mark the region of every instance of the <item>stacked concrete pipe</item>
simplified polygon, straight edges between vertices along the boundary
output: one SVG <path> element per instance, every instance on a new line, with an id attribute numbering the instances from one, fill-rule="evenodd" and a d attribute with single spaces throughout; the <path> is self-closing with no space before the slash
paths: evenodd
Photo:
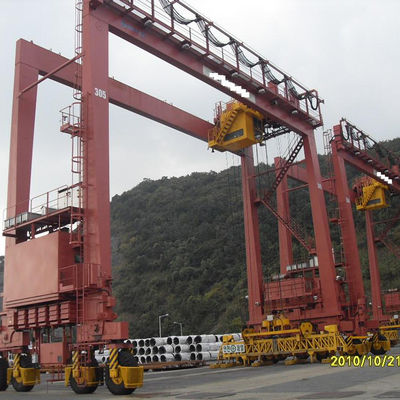
<path id="1" fill-rule="evenodd" d="M 139 364 L 158 362 L 185 361 L 193 361 L 197 360 L 206 361 L 210 361 L 215 360 L 218 356 L 219 350 L 225 335 L 231 335 L 236 340 L 241 340 L 241 334 L 237 333 L 230 333 L 228 334 L 212 334 L 196 335 L 180 336 L 158 337 L 130 339 L 128 340 L 133 346 L 133 352 Z M 108 357 L 108 352 L 96 355 L 96 359 L 101 363 L 105 363 Z"/>

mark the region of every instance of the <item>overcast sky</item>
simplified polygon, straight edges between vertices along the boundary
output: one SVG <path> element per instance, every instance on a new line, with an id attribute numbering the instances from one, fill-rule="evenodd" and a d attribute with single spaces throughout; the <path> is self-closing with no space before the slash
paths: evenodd
<path id="1" fill-rule="evenodd" d="M 325 102 L 323 109 L 325 128 L 331 128 L 343 115 L 379 141 L 399 137 L 398 118 L 400 98 L 398 71 L 400 63 L 400 0 L 250 0 L 245 2 L 238 0 L 187 0 L 193 7 L 273 62 L 308 87 L 317 89 Z M 220 153 L 207 151 L 206 144 L 154 122 L 110 105 L 111 196 L 130 189 L 146 178 L 157 179 L 163 176 L 180 176 L 196 171 L 220 170 L 239 161 Z M 1 0 L 0 33 L 2 60 L 0 67 L 0 113 L 1 117 L 0 144 L 0 210 L 5 209 L 6 205 L 8 158 L 13 86 L 15 43 L 18 38 L 24 38 L 72 59 L 74 48 L 74 0 Z M 215 101 L 228 100 L 226 96 L 175 68 L 110 34 L 110 75 L 141 90 L 206 119 L 212 121 Z M 39 87 L 34 150 L 34 158 L 31 196 L 36 195 L 70 182 L 70 138 L 59 132 L 60 119 L 59 110 L 72 102 L 72 90 L 48 80 Z M 317 131 L 318 141 L 322 153 L 321 131 Z M 0 238 L 0 254 L 3 254 L 4 241 Z"/>

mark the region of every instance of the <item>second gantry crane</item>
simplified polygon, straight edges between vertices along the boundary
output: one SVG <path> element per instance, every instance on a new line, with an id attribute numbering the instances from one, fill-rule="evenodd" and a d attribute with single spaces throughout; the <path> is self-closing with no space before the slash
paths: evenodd
<path id="1" fill-rule="evenodd" d="M 262 190 L 257 202 L 267 206 L 279 220 L 280 230 L 281 273 L 259 289 L 264 280 L 260 273 L 256 276 L 249 276 L 249 298 L 259 296 L 260 300 L 254 305 L 262 310 L 262 315 L 249 320 L 250 329 L 243 331 L 243 344 L 228 342 L 221 352 L 221 360 L 240 360 L 247 363 L 257 360 L 280 360 L 291 354 L 301 358 L 307 355 L 314 355 L 320 359 L 338 351 L 348 354 L 365 354 L 370 351 L 377 355 L 389 350 L 389 341 L 396 342 L 398 338 L 399 318 L 376 313 L 380 300 L 379 272 L 374 270 L 372 260 L 370 264 L 374 315 L 369 315 L 361 269 L 351 203 L 354 198 L 347 182 L 344 160 L 354 163 L 361 170 L 379 179 L 379 181 L 369 181 L 359 188 L 360 196 L 356 197 L 357 209 L 372 209 L 386 206 L 384 191 L 390 188 L 382 183 L 387 180 L 392 191 L 396 189 L 399 173 L 395 157 L 392 153 L 389 164 L 364 153 L 361 144 L 354 149 L 344 138 L 341 129 L 349 129 L 346 121 L 341 121 L 341 125 L 334 128 L 335 135 L 331 142 L 334 173 L 334 184 L 328 188 L 325 181 L 320 189 L 329 191 L 337 197 L 339 208 L 338 222 L 340 226 L 343 246 L 344 259 L 338 262 L 330 251 L 336 273 L 329 278 L 337 291 L 339 308 L 337 314 L 328 316 L 325 311 L 334 300 L 323 290 L 327 277 L 322 271 L 328 267 L 320 262 L 320 252 L 300 234 L 291 218 L 288 208 L 286 174 L 295 167 L 294 162 L 302 141 L 295 142 L 286 159 L 276 159 L 274 183 L 269 188 Z M 302 244 L 310 255 L 307 262 L 293 263 L 291 241 L 292 235 Z M 235 151 L 242 144 L 241 153 L 248 145 L 244 129 L 232 124 L 232 130 L 243 133 L 235 136 Z M 230 130 L 222 128 L 217 122 L 212 135 L 218 129 L 227 137 L 225 150 L 229 150 L 232 142 Z M 270 200 L 274 190 L 278 188 L 277 210 Z M 298 167 L 299 176 L 307 176 L 304 180 L 308 183 L 307 170 Z M 358 142 L 372 140 L 358 133 Z M 257 135 L 259 141 L 265 140 L 266 132 Z M 226 115 L 231 115 L 230 109 L 226 108 Z M 250 317 L 253 306 L 249 304 Z M 258 284 L 250 286 L 251 280 Z M 380 145 L 374 144 L 378 151 Z M 364 161 L 367 167 L 361 166 Z M 247 179 L 255 178 L 248 175 Z"/>

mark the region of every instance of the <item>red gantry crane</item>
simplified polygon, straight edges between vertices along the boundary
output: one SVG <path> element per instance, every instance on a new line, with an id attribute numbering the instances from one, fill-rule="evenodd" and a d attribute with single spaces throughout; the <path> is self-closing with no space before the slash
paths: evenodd
<path id="1" fill-rule="evenodd" d="M 10 382 L 17 391 L 29 391 L 39 380 L 38 365 L 65 367 L 65 380 L 76 393 L 92 393 L 103 380 L 102 370 L 95 362 L 93 352 L 106 346 L 111 350 L 104 372 L 106 384 L 113 394 L 128 394 L 141 385 L 143 370 L 135 364 L 125 340 L 128 336 L 128 324 L 115 321 L 114 300 L 111 291 L 108 102 L 146 116 L 206 141 L 211 124 L 108 77 L 108 34 L 112 33 L 151 53 L 240 101 L 256 113 L 260 113 L 270 129 L 287 129 L 297 132 L 302 138 L 307 153 L 312 195 L 316 200 L 315 216 L 316 220 L 324 214 L 319 187 L 320 178 L 313 129 L 321 125 L 320 100 L 316 91 L 307 89 L 244 44 L 181 1 L 76 0 L 76 55 L 69 60 L 23 40 L 17 42 L 7 208 L 3 234 L 7 237 L 4 296 L 0 335 L 0 389 L 5 390 Z M 30 185 L 37 86 L 46 78 L 74 87 L 74 103 L 63 110 L 61 131 L 71 136 L 72 145 L 72 183 L 31 199 Z M 252 150 L 248 147 L 242 154 L 247 239 L 249 282 L 252 308 L 251 319 L 256 323 L 262 314 L 257 301 L 260 295 L 254 275 L 260 273 L 260 261 L 257 255 L 255 194 L 252 179 Z M 318 246 L 321 251 L 330 246 L 327 234 L 322 234 Z M 9 354 L 14 354 L 13 366 L 9 368 L 7 359 Z M 326 312 L 336 314 L 334 305 Z M 335 290 L 328 282 L 327 291 Z"/>
<path id="2" fill-rule="evenodd" d="M 383 315 L 382 308 L 380 282 L 375 245 L 375 241 L 380 241 L 379 237 L 374 238 L 371 221 L 371 211 L 387 206 L 385 193 L 390 191 L 391 195 L 398 195 L 398 157 L 353 125 L 343 119 L 340 124 L 334 127 L 333 131 L 326 131 L 327 144 L 333 169 L 333 177 L 323 179 L 323 189 L 335 198 L 338 206 L 336 215 L 330 218 L 330 222 L 339 226 L 341 234 L 341 251 L 335 262 L 341 284 L 347 287 L 348 298 L 343 305 L 350 314 L 358 314 L 355 307 L 365 295 L 363 282 L 360 275 L 361 267 L 357 243 L 357 238 L 352 209 L 352 204 L 356 203 L 356 209 L 365 211 L 370 271 L 373 319 L 369 318 L 367 313 L 364 321 L 353 328 L 358 330 L 360 334 L 371 328 L 377 328 L 380 323 L 387 321 L 390 317 Z M 289 189 L 287 179 L 289 177 L 298 182 L 307 183 L 307 175 L 305 169 L 299 163 L 290 167 L 286 176 L 277 190 L 277 201 L 280 214 L 289 220 L 289 192 L 306 187 L 302 185 Z M 293 269 L 292 244 L 292 236 L 283 223 L 279 223 L 280 242 L 280 256 L 281 274 L 285 275 L 295 270 L 298 274 L 297 267 Z M 345 163 L 349 163 L 367 175 L 361 178 L 354 190 L 349 186 L 345 167 Z M 397 214 L 395 217 L 384 221 L 387 225 L 380 236 L 383 239 L 390 229 L 400 220 Z M 275 163 L 279 169 L 284 160 L 276 158 Z M 400 304 L 391 303 L 393 312 L 399 308 Z"/>
<path id="3" fill-rule="evenodd" d="M 250 48 L 182 1 L 154 0 L 77 0 L 76 55 L 70 60 L 22 40 L 17 43 L 7 211 L 3 234 L 7 236 L 4 297 L 0 336 L 0 390 L 6 389 L 10 381 L 17 391 L 29 391 L 39 379 L 38 364 L 65 367 L 66 382 L 78 393 L 91 393 L 103 380 L 103 372 L 94 361 L 93 352 L 106 346 L 111 349 L 104 375 L 108 388 L 114 394 L 129 393 L 142 384 L 143 370 L 135 365 L 125 340 L 128 336 L 127 323 L 115 321 L 114 300 L 111 289 L 109 174 L 109 135 L 108 104 L 111 103 L 148 117 L 205 141 L 217 149 L 237 152 L 241 157 L 249 300 L 249 325 L 257 332 L 271 325 L 285 327 L 286 320 L 266 321 L 265 289 L 262 275 L 257 208 L 262 204 L 269 208 L 294 235 L 298 231 L 270 204 L 273 191 L 278 188 L 300 150 L 304 149 L 307 176 L 316 242 L 309 251 L 318 258 L 318 278 L 322 297 L 313 298 L 315 305 L 310 317 L 319 317 L 319 325 L 335 324 L 347 332 L 354 328 L 354 319 L 343 312 L 340 285 L 337 281 L 321 177 L 313 129 L 322 125 L 320 105 L 322 101 L 315 90 L 309 90 Z M 211 124 L 108 77 L 108 38 L 109 32 L 145 50 L 234 98 L 229 115 L 221 125 L 221 119 L 226 110 L 220 109 L 215 121 L 221 130 L 219 134 Z M 74 87 L 74 103 L 63 110 L 61 131 L 71 136 L 73 183 L 31 200 L 30 183 L 37 85 L 47 78 Z M 282 135 L 292 131 L 297 138 L 272 187 L 260 195 L 256 191 L 252 144 Z M 242 132 L 232 131 L 237 117 L 246 122 Z M 14 365 L 8 369 L 7 356 L 14 353 Z M 354 308 L 362 312 L 363 303 L 353 303 Z"/>

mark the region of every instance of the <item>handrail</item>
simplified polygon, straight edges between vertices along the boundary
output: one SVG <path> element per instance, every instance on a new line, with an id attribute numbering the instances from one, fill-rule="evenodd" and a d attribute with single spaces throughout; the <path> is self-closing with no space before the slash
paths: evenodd
<path id="1" fill-rule="evenodd" d="M 190 6 L 181 0 L 170 1 L 166 0 L 160 0 L 162 8 L 155 4 L 155 0 L 105 0 L 105 4 L 141 21 L 146 25 L 147 29 L 153 27 L 169 36 L 173 36 L 183 48 L 190 47 L 208 60 L 219 66 L 223 65 L 229 75 L 239 74 L 244 80 L 253 82 L 255 88 L 253 88 L 254 93 L 261 93 L 261 89 L 268 91 L 283 98 L 293 106 L 307 115 L 312 119 L 308 122 L 314 126 L 318 126 L 322 121 L 320 105 L 324 101 L 318 97 L 318 91 L 308 89 L 284 71 L 273 64 L 263 56 L 205 17 Z M 183 8 L 185 12 L 189 12 L 194 18 L 190 20 L 184 18 L 176 10 L 177 5 Z M 224 36 L 225 42 L 219 42 L 212 30 Z M 250 61 L 244 53 L 243 49 L 254 58 L 254 62 Z"/>

